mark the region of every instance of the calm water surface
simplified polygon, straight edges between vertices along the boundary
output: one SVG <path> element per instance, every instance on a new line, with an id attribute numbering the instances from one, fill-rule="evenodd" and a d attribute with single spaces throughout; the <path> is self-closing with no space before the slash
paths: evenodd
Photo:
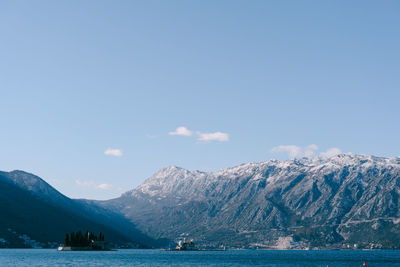
<path id="1" fill-rule="evenodd" d="M 400 251 L 276 251 L 254 250 L 210 251 L 180 252 L 176 252 L 153 250 L 125 250 L 102 252 L 59 252 L 54 249 L 0 249 L 0 266 L 272 266 L 327 266 L 331 267 L 336 266 L 361 266 L 365 260 L 369 266 L 400 266 Z"/>

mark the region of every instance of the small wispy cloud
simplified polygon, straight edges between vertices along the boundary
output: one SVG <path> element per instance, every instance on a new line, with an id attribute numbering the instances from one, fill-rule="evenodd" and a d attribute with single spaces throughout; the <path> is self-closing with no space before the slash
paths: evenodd
<path id="1" fill-rule="evenodd" d="M 104 153 L 106 155 L 118 157 L 121 157 L 123 155 L 122 150 L 118 149 L 109 148 L 105 150 Z"/>
<path id="2" fill-rule="evenodd" d="M 324 152 L 322 152 L 318 155 L 322 158 L 328 158 L 344 153 L 338 148 L 331 148 Z"/>
<path id="3" fill-rule="evenodd" d="M 197 140 L 201 141 L 206 142 L 214 141 L 225 142 L 229 141 L 229 135 L 226 133 L 219 132 L 211 133 L 202 133 L 198 132 L 195 134 L 199 137 L 198 138 Z"/>
<path id="4" fill-rule="evenodd" d="M 312 144 L 304 148 L 294 145 L 283 145 L 277 146 L 271 149 L 270 152 L 273 153 L 287 153 L 290 159 L 305 157 L 311 157 L 313 156 L 315 151 L 318 150 L 318 146 L 314 144 Z"/>
<path id="5" fill-rule="evenodd" d="M 196 136 L 198 141 L 205 142 L 217 141 L 220 142 L 228 142 L 229 140 L 229 134 L 221 132 L 217 132 L 205 133 L 197 131 L 193 131 L 183 126 L 179 126 L 181 127 L 176 128 L 176 130 L 172 132 L 169 132 L 169 135 L 186 136 Z"/>
<path id="6" fill-rule="evenodd" d="M 331 148 L 324 152 L 317 153 L 318 149 L 319 149 L 317 145 L 313 144 L 312 144 L 305 147 L 302 147 L 294 145 L 282 145 L 274 147 L 270 150 L 270 153 L 286 153 L 289 157 L 291 159 L 300 158 L 304 157 L 311 158 L 315 156 L 322 158 L 328 158 L 342 153 L 342 151 L 338 148 Z"/>
<path id="7" fill-rule="evenodd" d="M 85 187 L 99 190 L 116 191 L 122 191 L 122 189 L 121 187 L 117 187 L 111 184 L 103 183 L 97 183 L 93 181 L 89 181 L 75 180 L 75 182 L 78 186 L 83 187 Z"/>
<path id="8" fill-rule="evenodd" d="M 169 132 L 169 135 L 187 136 L 192 136 L 193 134 L 193 132 L 185 127 L 183 126 L 176 128 L 176 130 L 172 132 Z"/>
<path id="9" fill-rule="evenodd" d="M 111 190 L 115 188 L 114 186 L 110 184 L 103 183 L 98 185 L 97 184 L 97 188 L 103 190 Z"/>

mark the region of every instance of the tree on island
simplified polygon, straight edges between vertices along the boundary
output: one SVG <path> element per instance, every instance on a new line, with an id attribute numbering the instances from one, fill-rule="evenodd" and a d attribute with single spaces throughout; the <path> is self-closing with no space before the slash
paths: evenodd
<path id="1" fill-rule="evenodd" d="M 92 232 L 86 231 L 85 235 L 82 234 L 81 230 L 76 231 L 78 232 L 71 232 L 70 234 L 66 233 L 64 240 L 64 246 L 79 247 L 87 247 L 91 245 L 94 241 L 104 241 L 104 236 L 100 231 L 99 236 L 99 237 Z"/>
<path id="2" fill-rule="evenodd" d="M 99 241 L 104 241 L 104 236 L 100 231 L 99 236 Z"/>
<path id="3" fill-rule="evenodd" d="M 71 244 L 70 245 L 69 235 L 67 232 L 64 239 L 64 246 L 70 246 Z"/>

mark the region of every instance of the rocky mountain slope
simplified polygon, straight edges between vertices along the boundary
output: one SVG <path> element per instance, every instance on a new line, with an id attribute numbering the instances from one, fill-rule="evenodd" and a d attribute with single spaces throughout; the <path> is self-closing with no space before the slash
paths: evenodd
<path id="1" fill-rule="evenodd" d="M 400 158 L 380 158 L 371 156 L 343 154 L 326 159 L 319 158 L 282 161 L 273 160 L 260 163 L 251 163 L 210 173 L 197 171 L 190 171 L 176 167 L 168 167 L 159 171 L 134 190 L 125 193 L 119 198 L 100 203 L 106 208 L 120 212 L 128 218 L 141 230 L 154 238 L 165 238 L 174 239 L 185 236 L 195 239 L 199 244 L 212 246 L 301 248 L 314 247 L 337 248 L 350 247 L 373 248 L 400 248 L 400 208 L 399 204 L 400 184 Z"/>
<path id="2" fill-rule="evenodd" d="M 151 246 L 157 242 L 136 230 L 134 225 L 120 215 L 83 200 L 72 200 L 60 193 L 40 178 L 34 175 L 20 171 L 14 171 L 12 172 L 0 172 L 0 247 L 53 247 L 62 242 L 66 232 L 70 232 L 80 230 L 84 231 L 89 230 L 95 232 L 103 232 L 107 240 L 117 245 L 123 245 L 136 247 Z"/>

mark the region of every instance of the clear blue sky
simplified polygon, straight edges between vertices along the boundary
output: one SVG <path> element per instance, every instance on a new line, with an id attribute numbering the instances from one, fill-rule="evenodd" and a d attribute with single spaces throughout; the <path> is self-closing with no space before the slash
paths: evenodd
<path id="1" fill-rule="evenodd" d="M 389 157 L 400 155 L 400 1 L 125 1 L 97 1 L 0 1 L 0 170 L 20 169 L 37 174 L 68 196 L 102 199 L 114 197 L 138 185 L 160 168 L 171 165 L 208 171 L 248 162 L 263 161 L 272 158 L 290 158 L 273 147 L 291 145 L 306 150 L 311 143 L 317 145 L 314 155 L 338 147 L 341 151 Z M 177 127 L 186 127 L 182 133 L 191 136 L 172 135 Z M 115 155 L 105 155 L 107 148 Z"/>

